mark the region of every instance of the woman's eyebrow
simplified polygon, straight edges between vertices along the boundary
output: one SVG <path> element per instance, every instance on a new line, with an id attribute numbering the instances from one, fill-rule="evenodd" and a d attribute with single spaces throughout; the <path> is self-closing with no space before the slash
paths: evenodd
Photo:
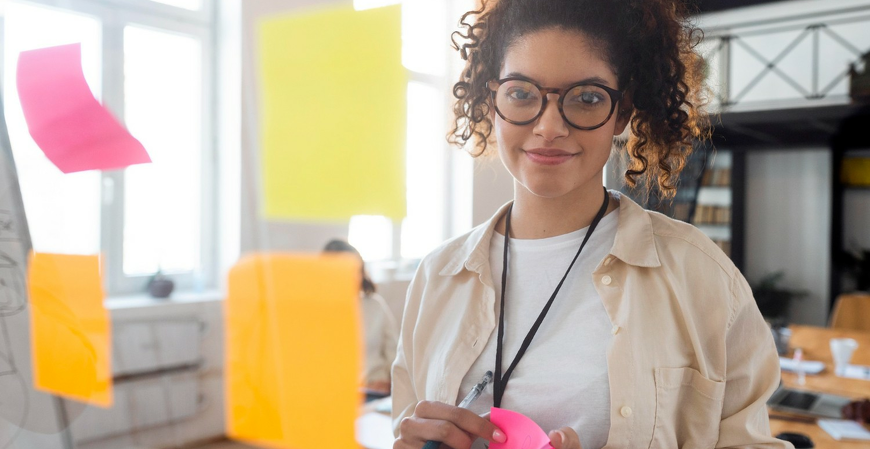
<path id="1" fill-rule="evenodd" d="M 610 86 L 608 82 L 602 78 L 597 76 L 593 76 L 569 83 L 568 85 L 572 85 L 582 83 L 595 83 L 602 84 L 606 86 Z M 519 78 L 527 80 L 537 84 L 541 84 L 533 78 L 518 72 L 509 72 L 504 78 Z"/>

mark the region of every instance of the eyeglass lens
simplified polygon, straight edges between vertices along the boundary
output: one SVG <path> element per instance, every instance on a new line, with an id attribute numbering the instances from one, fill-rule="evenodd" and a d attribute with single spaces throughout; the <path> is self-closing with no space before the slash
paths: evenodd
<path id="1" fill-rule="evenodd" d="M 611 113 L 612 100 L 610 94 L 600 87 L 593 85 L 581 85 L 573 88 L 565 94 L 562 106 L 566 118 L 573 125 L 586 128 L 593 127 L 603 124 Z M 541 111 L 543 103 L 543 94 L 534 84 L 521 80 L 510 80 L 501 84 L 497 90 L 495 106 L 504 117 L 513 122 L 527 122 L 533 120 Z"/>

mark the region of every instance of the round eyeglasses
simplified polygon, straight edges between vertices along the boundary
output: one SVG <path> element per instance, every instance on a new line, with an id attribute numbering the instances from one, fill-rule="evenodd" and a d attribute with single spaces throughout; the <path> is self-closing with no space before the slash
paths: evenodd
<path id="1" fill-rule="evenodd" d="M 559 94 L 558 110 L 565 121 L 573 127 L 582 130 L 593 130 L 603 126 L 610 118 L 622 97 L 624 93 L 598 83 L 583 82 L 572 85 L 564 89 L 542 87 L 524 78 L 511 77 L 497 80 L 493 80 L 488 83 L 496 113 L 504 120 L 514 125 L 526 125 L 538 119 L 546 108 L 549 93 Z"/>

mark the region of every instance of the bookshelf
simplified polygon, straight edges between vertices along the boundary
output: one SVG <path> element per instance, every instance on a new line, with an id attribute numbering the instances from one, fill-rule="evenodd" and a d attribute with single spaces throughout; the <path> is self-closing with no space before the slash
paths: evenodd
<path id="1" fill-rule="evenodd" d="M 732 245 L 732 192 L 731 188 L 733 152 L 720 150 L 707 156 L 707 163 L 701 179 L 693 215 L 690 222 L 696 226 L 709 237 L 730 257 Z"/>
<path id="2" fill-rule="evenodd" d="M 676 195 L 672 200 L 661 200 L 655 190 L 647 198 L 645 194 L 623 186 L 621 190 L 644 208 L 662 213 L 673 218 L 693 224 L 715 242 L 732 260 L 739 269 L 743 269 L 743 224 L 745 197 L 745 152 L 738 149 L 715 148 L 711 142 L 698 143 L 687 161 L 685 169 L 681 172 Z M 621 164 L 616 167 L 619 174 L 624 170 L 625 162 L 620 160 Z"/>

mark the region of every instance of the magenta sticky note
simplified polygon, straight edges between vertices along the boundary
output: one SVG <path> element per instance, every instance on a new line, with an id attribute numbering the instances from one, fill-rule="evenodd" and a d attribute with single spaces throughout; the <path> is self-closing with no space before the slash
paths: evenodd
<path id="1" fill-rule="evenodd" d="M 533 420 L 517 412 L 494 407 L 491 407 L 490 421 L 500 429 L 508 437 L 504 443 L 491 442 L 489 449 L 553 449 L 548 436 Z"/>
<path id="2" fill-rule="evenodd" d="M 81 62 L 81 44 L 72 44 L 20 52 L 18 60 L 17 73 L 17 87 L 25 119 L 31 135 L 36 143 L 52 163 L 65 173 L 93 170 L 107 170 L 123 168 L 129 165 L 152 162 L 143 145 L 128 132 L 111 113 L 96 100 L 85 80 Z"/>

